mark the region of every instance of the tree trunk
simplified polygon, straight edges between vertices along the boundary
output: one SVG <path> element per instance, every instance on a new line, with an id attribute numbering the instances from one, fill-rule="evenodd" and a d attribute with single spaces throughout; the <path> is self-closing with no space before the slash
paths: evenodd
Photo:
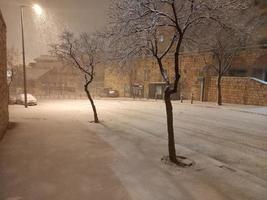
<path id="1" fill-rule="evenodd" d="M 164 93 L 164 100 L 166 108 L 167 121 L 168 141 L 169 160 L 173 163 L 179 164 L 177 160 L 175 144 L 174 132 L 173 119 L 173 107 L 171 101 L 171 95 L 177 92 L 177 85 L 179 78 L 179 74 L 177 69 L 178 67 L 178 65 L 174 66 L 176 67 L 175 69 L 176 73 L 174 87 L 171 91 L 170 84 L 170 83 L 165 73 L 161 59 L 157 58 L 161 74 L 165 81 L 167 86 L 166 87 Z M 176 63 L 178 63 L 178 58 L 174 58 L 176 59 Z"/>
<path id="2" fill-rule="evenodd" d="M 169 88 L 169 86 L 167 86 L 165 90 L 165 94 L 164 99 L 166 107 L 167 121 L 168 138 L 168 142 L 169 158 L 171 162 L 176 163 L 177 163 L 176 153 L 175 144 L 174 132 L 173 121 L 173 109 L 171 101 L 171 94 Z"/>
<path id="3" fill-rule="evenodd" d="M 217 85 L 217 103 L 220 107 L 222 104 L 222 97 L 221 86 L 221 82 L 222 76 L 220 75 L 218 76 Z"/>
<path id="4" fill-rule="evenodd" d="M 97 113 L 96 107 L 93 100 L 88 88 L 88 85 L 86 85 L 85 84 L 84 89 L 91 104 L 93 110 L 94 116 L 94 121 L 95 123 L 99 123 L 99 121 Z"/>

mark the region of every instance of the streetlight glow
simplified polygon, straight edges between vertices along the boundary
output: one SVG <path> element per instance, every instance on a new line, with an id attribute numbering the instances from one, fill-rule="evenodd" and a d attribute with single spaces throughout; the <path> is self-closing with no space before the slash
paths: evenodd
<path id="1" fill-rule="evenodd" d="M 40 16 L 41 15 L 43 14 L 43 10 L 41 6 L 37 4 L 34 4 L 32 7 L 36 14 Z"/>
<path id="2" fill-rule="evenodd" d="M 162 35 L 159 36 L 159 41 L 162 42 L 164 42 L 164 36 Z"/>

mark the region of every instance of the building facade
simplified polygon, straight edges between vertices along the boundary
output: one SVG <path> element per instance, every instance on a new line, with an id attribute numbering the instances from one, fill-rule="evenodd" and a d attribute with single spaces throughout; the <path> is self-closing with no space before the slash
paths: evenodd
<path id="1" fill-rule="evenodd" d="M 1 139 L 4 133 L 7 128 L 8 124 L 8 96 L 7 77 L 7 69 L 6 65 L 7 61 L 6 42 L 6 26 L 0 9 L 0 137 Z"/>
<path id="2" fill-rule="evenodd" d="M 224 103 L 237 103 L 257 105 L 267 105 L 267 90 L 266 86 L 267 82 L 267 49 L 250 49 L 248 48 L 240 53 L 233 61 L 232 68 L 224 75 L 230 78 L 224 78 L 222 86 L 223 88 Z M 132 70 L 121 73 L 123 67 L 116 66 L 116 63 L 112 63 L 106 67 L 104 87 L 107 88 L 118 90 L 121 97 L 135 97 L 155 99 L 163 99 L 165 84 L 162 79 L 158 66 L 155 60 L 152 58 L 144 58 L 136 59 L 128 63 L 129 66 L 124 67 Z M 206 62 L 209 55 L 194 53 L 186 53 L 181 55 L 180 60 L 180 71 L 181 77 L 178 88 L 178 92 L 172 99 L 191 99 L 193 95 L 194 100 L 201 101 L 216 101 L 216 75 L 216 71 L 208 66 Z M 173 69 L 174 69 L 173 57 L 169 57 L 165 59 L 164 63 L 170 78 L 174 77 Z M 236 82 L 247 86 L 237 87 Z M 250 94 L 252 90 L 258 91 L 258 94 Z M 236 98 L 231 98 L 231 91 L 233 92 L 232 96 L 236 95 Z M 249 88 L 246 94 L 244 88 Z M 243 99 L 235 100 L 239 97 Z M 236 90 L 232 89 L 236 86 Z M 250 96 L 255 96 L 252 98 L 248 97 Z"/>
<path id="3" fill-rule="evenodd" d="M 83 73 L 80 72 L 80 70 L 72 66 L 67 65 L 53 57 L 47 55 L 43 55 L 35 59 L 35 62 L 29 64 L 26 69 L 27 73 L 27 89 L 29 93 L 39 98 L 51 99 L 58 98 L 58 99 L 65 98 L 85 98 L 84 85 L 85 82 Z M 101 65 L 97 65 L 95 72 L 95 78 L 93 82 L 90 86 L 91 91 L 93 95 L 98 95 L 102 92 L 104 85 L 104 71 Z M 10 90 L 11 94 L 15 96 L 18 94 L 23 93 L 23 80 L 22 67 L 18 66 L 15 70 L 14 77 Z"/>
<path id="4" fill-rule="evenodd" d="M 126 66 L 121 66 L 117 63 L 107 63 L 96 67 L 95 79 L 90 88 L 93 96 L 99 96 L 107 90 L 117 90 L 120 97 L 126 97 L 156 99 L 163 99 L 164 95 L 165 84 L 162 78 L 156 61 L 152 57 L 148 58 L 139 58 L 128 62 Z M 257 105 L 266 105 L 267 97 L 266 95 L 267 49 L 247 49 L 240 53 L 240 55 L 233 60 L 232 68 L 227 73 L 222 83 L 223 98 L 223 102 L 228 103 L 237 103 Z M 41 56 L 27 67 L 27 74 L 28 92 L 39 98 L 67 98 L 71 99 L 76 98 L 86 98 L 84 90 L 84 78 L 81 72 L 74 67 L 65 65 L 51 56 Z M 207 67 L 207 60 L 208 56 L 197 53 L 186 53 L 181 55 L 180 62 L 180 70 L 181 78 L 179 82 L 177 95 L 173 95 L 173 99 L 189 99 L 193 98 L 198 101 L 216 101 L 216 72 L 211 68 Z M 23 93 L 23 83 L 21 70 L 17 70 L 11 89 L 11 94 L 16 94 Z M 174 77 L 173 66 L 173 57 L 170 56 L 165 59 L 163 63 L 169 73 L 169 77 Z M 251 91 L 258 91 L 257 93 Z"/>
<path id="5" fill-rule="evenodd" d="M 222 83 L 223 97 L 224 102 L 231 103 L 237 103 L 257 105 L 267 105 L 266 82 L 267 84 L 267 2 L 264 0 L 257 0 L 254 4 L 260 8 L 262 22 L 260 27 L 256 31 L 254 35 L 253 44 L 248 46 L 240 52 L 240 54 L 234 58 L 231 69 L 224 75 L 231 78 L 224 78 Z M 105 75 L 105 87 L 114 89 L 119 91 L 120 96 L 150 98 L 163 98 L 165 84 L 162 79 L 156 61 L 152 58 L 140 58 L 130 62 L 124 67 L 130 69 L 126 74 L 120 75 L 121 68 L 114 63 L 107 67 Z M 195 100 L 206 101 L 216 101 L 216 77 L 216 71 L 206 65 L 206 61 L 203 57 L 209 56 L 207 51 L 204 55 L 199 53 L 182 53 L 180 60 L 180 71 L 181 77 L 178 88 L 178 91 L 174 99 L 180 99 L 178 98 L 189 99 L 194 98 Z M 174 77 L 173 68 L 173 56 L 165 59 L 164 65 L 168 72 L 170 77 Z M 243 86 L 236 86 L 237 83 Z M 243 88 L 248 88 L 246 92 Z M 259 91 L 256 93 L 251 91 Z"/>

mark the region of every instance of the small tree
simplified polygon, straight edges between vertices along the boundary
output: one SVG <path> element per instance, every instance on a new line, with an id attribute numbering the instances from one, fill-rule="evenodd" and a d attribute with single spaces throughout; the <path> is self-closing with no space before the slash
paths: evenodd
<path id="1" fill-rule="evenodd" d="M 207 62 L 204 54 L 204 57 L 206 64 L 214 69 L 217 75 L 217 103 L 220 107 L 222 104 L 222 95 L 221 82 L 222 78 L 230 69 L 232 65 L 233 58 L 239 53 L 240 49 L 243 45 L 242 44 L 242 37 L 239 36 L 241 35 L 237 35 L 234 30 L 221 28 L 216 34 L 216 36 L 213 40 L 209 40 L 208 42 L 211 48 L 209 51 L 212 58 L 210 63 Z"/>
<path id="2" fill-rule="evenodd" d="M 68 64 L 69 64 L 80 70 L 81 73 L 84 74 L 84 90 L 91 104 L 93 110 L 94 116 L 94 122 L 99 123 L 97 111 L 92 97 L 89 90 L 89 85 L 93 82 L 95 75 L 95 69 L 96 65 L 100 62 L 100 53 L 101 49 L 99 40 L 97 40 L 96 36 L 90 35 L 86 33 L 81 34 L 79 37 L 75 37 L 73 33 L 66 31 L 60 35 L 59 39 L 59 43 L 51 45 L 51 53 Z"/>
<path id="3" fill-rule="evenodd" d="M 113 43 L 117 45 L 122 53 L 127 57 L 136 56 L 140 55 L 140 49 L 148 49 L 148 51 L 157 61 L 161 75 L 166 84 L 164 95 L 164 99 L 166 107 L 169 158 L 171 162 L 182 165 L 177 159 L 175 145 L 173 119 L 173 109 L 171 100 L 171 96 L 177 93 L 180 76 L 180 54 L 186 41 L 189 41 L 197 29 L 204 26 L 208 29 L 207 22 L 221 23 L 221 20 L 226 16 L 246 8 L 251 0 L 235 0 L 237 1 L 225 0 L 216 1 L 212 0 L 140 0 L 136 1 L 128 0 L 115 0 L 111 7 L 110 16 L 113 21 L 110 23 L 111 29 L 115 32 L 111 34 L 114 38 Z M 170 77 L 162 61 L 167 55 L 173 54 L 174 62 L 173 68 L 174 73 L 174 77 Z M 163 45 L 159 44 L 159 33 L 167 31 L 168 35 Z"/>
<path id="4" fill-rule="evenodd" d="M 232 66 L 233 59 L 237 56 L 242 49 L 244 49 L 247 44 L 251 42 L 251 37 L 257 25 L 258 21 L 257 8 L 251 8 L 242 12 L 237 12 L 235 18 L 227 18 L 224 24 L 210 24 L 209 29 L 214 34 L 210 34 L 207 38 L 206 36 L 203 42 L 199 42 L 200 48 L 205 48 L 210 54 L 212 58 L 208 64 L 204 53 L 204 59 L 207 65 L 214 69 L 217 75 L 217 103 L 220 107 L 222 104 L 222 94 L 221 81 L 223 76 L 229 71 Z"/>

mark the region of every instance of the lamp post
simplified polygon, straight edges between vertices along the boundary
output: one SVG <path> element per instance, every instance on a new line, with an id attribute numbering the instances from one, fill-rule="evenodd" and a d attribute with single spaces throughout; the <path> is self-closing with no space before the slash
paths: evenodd
<path id="1" fill-rule="evenodd" d="M 22 43 L 22 49 L 23 67 L 23 72 L 24 96 L 24 105 L 26 109 L 28 107 L 27 98 L 27 87 L 26 70 L 26 66 L 25 53 L 25 49 L 24 32 L 24 8 L 28 6 L 22 5 L 20 7 L 21 21 L 21 25 Z M 38 15 L 42 15 L 42 9 L 39 5 L 35 4 L 32 7 L 36 14 Z"/>

